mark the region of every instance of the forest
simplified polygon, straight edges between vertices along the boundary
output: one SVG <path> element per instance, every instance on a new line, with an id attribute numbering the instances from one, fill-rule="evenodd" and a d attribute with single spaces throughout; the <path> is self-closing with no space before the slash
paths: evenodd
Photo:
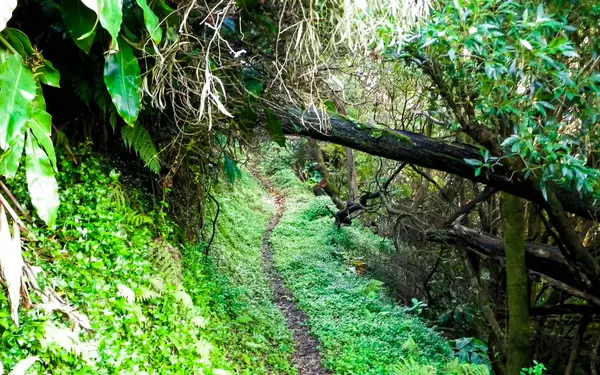
<path id="1" fill-rule="evenodd" d="M 239 375 L 598 375 L 600 363 L 600 1 L 581 0 L 1 0 L 0 5 L 0 374 Z"/>

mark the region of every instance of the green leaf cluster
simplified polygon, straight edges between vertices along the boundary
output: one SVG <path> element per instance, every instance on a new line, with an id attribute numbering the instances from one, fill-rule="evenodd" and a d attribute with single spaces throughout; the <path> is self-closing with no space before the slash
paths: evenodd
<path id="1" fill-rule="evenodd" d="M 103 68 L 96 79 L 105 87 L 98 87 L 97 83 L 91 84 L 86 80 L 74 79 L 75 92 L 88 104 L 93 99 L 103 113 L 110 116 L 110 122 L 113 128 L 118 126 L 117 114 L 129 126 L 135 126 L 142 107 L 142 78 L 136 50 L 140 50 L 147 39 L 152 43 L 161 43 L 165 26 L 159 16 L 166 17 L 168 6 L 161 1 L 137 0 L 133 6 L 126 5 L 122 0 L 62 0 L 45 4 L 59 15 L 68 36 L 77 47 L 90 56 L 92 62 L 104 60 Z M 0 126 L 0 175 L 10 178 L 16 174 L 24 153 L 26 170 L 31 200 L 40 218 L 51 226 L 55 223 L 59 201 L 56 180 L 57 162 L 51 137 L 52 119 L 46 108 L 42 84 L 60 88 L 60 74 L 51 62 L 45 59 L 24 33 L 17 29 L 5 28 L 0 33 Z M 144 148 L 130 138 L 124 140 L 137 151 L 151 169 L 157 173 L 159 167 L 156 151 L 151 155 L 153 147 Z M 127 19 L 137 18 L 146 29 L 148 35 L 134 35 L 126 27 Z M 125 130 L 121 133 L 126 137 L 133 134 Z M 68 77 L 75 73 L 66 71 Z M 143 134 L 143 129 L 135 134 Z"/>
<path id="2" fill-rule="evenodd" d="M 0 175 L 10 178 L 14 177 L 19 169 L 24 153 L 25 155 L 25 169 L 31 200 L 40 218 L 51 226 L 55 223 L 59 203 L 57 182 L 54 175 L 57 163 L 53 145 L 51 140 L 52 122 L 51 116 L 47 112 L 41 84 L 58 87 L 60 78 L 59 74 L 49 61 L 45 60 L 41 54 L 34 50 L 26 35 L 15 29 L 6 28 L 1 32 L 0 39 L 6 49 L 0 49 L 0 152 Z"/>
<path id="3" fill-rule="evenodd" d="M 570 187 L 577 192 L 600 194 L 600 173 L 591 161 L 600 140 L 598 110 L 600 88 L 597 71 L 597 59 L 598 43 L 594 34 L 600 9 L 590 3 L 582 3 L 576 6 L 559 1 L 542 3 L 528 1 L 508 2 L 496 0 L 476 1 L 467 0 L 450 2 L 436 10 L 404 47 L 408 56 L 425 55 L 441 68 L 441 76 L 451 97 L 465 99 L 464 108 L 470 119 L 498 134 L 506 155 L 520 158 L 524 163 L 524 175 L 535 174 L 544 184 L 555 183 Z"/>

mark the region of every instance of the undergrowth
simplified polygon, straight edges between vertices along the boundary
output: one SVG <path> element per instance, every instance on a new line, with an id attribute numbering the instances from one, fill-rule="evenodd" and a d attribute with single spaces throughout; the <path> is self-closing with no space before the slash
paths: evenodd
<path id="1" fill-rule="evenodd" d="M 214 329 L 216 342 L 228 348 L 230 359 L 240 374 L 291 374 L 296 373 L 290 362 L 293 345 L 290 333 L 286 327 L 284 318 L 272 301 L 272 293 L 262 269 L 262 238 L 273 209 L 266 193 L 255 178 L 245 170 L 233 185 L 225 183 L 218 188 L 216 194 L 220 209 L 215 243 L 210 249 L 210 254 L 219 273 L 228 279 L 231 286 L 226 290 L 221 290 L 225 299 L 213 304 L 212 308 L 215 319 Z M 186 262 L 187 266 L 198 262 L 188 257 Z M 198 277 L 190 278 L 194 282 Z M 228 300 L 230 304 L 222 304 Z"/>
<path id="2" fill-rule="evenodd" d="M 92 331 L 73 332 L 67 317 L 58 311 L 48 312 L 42 309 L 41 299 L 32 293 L 34 308 L 20 308 L 21 325 L 17 327 L 10 318 L 6 296 L 0 292 L 0 361 L 8 371 L 21 360 L 33 356 L 40 357 L 29 373 L 52 374 L 204 374 L 208 375 L 280 373 L 288 372 L 289 340 L 272 308 L 260 306 L 260 300 L 248 291 L 264 295 L 265 288 L 255 292 L 262 283 L 254 280 L 256 269 L 229 280 L 202 254 L 205 244 L 189 245 L 175 243 L 180 231 L 158 207 L 152 207 L 150 199 L 139 191 L 121 184 L 119 174 L 108 161 L 83 149 L 75 151 L 80 162 L 77 166 L 66 157 L 61 158 L 59 178 L 61 202 L 57 224 L 53 229 L 30 224 L 32 234 L 23 251 L 28 263 L 41 267 L 40 286 L 52 288 L 67 302 L 90 319 Z M 222 249 L 221 253 L 241 254 L 249 252 L 250 245 L 260 249 L 256 243 L 258 234 L 250 235 L 247 228 L 257 233 L 264 229 L 267 212 L 258 220 L 252 215 L 253 227 L 236 215 L 237 207 L 223 203 L 223 219 L 232 215 L 226 227 L 232 239 L 219 239 L 216 248 Z M 27 194 L 23 175 L 8 182 L 18 200 L 27 204 Z M 229 263 L 243 269 L 242 256 Z"/>
<path id="3" fill-rule="evenodd" d="M 311 331 L 320 341 L 325 366 L 336 374 L 488 374 L 487 367 L 459 363 L 454 357 L 450 343 L 405 308 L 398 306 L 387 296 L 382 282 L 358 274 L 340 260 L 338 255 L 344 245 L 350 245 L 348 230 L 351 232 L 352 246 L 369 247 L 373 251 L 382 251 L 389 247 L 388 242 L 359 226 L 337 230 L 327 207 L 331 204 L 328 197 L 312 197 L 308 188 L 297 181 L 291 172 L 283 173 L 271 165 L 272 179 L 276 186 L 286 194 L 286 210 L 279 225 L 275 229 L 271 238 L 276 268 L 281 272 L 287 286 L 297 299 L 300 307 L 308 316 Z M 269 168 L 263 165 L 263 169 L 266 173 Z"/>

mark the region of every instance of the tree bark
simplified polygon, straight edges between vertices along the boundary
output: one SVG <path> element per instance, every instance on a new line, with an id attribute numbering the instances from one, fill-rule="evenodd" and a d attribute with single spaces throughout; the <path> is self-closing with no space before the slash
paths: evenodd
<path id="1" fill-rule="evenodd" d="M 329 174 L 327 167 L 325 163 L 323 155 L 319 146 L 316 140 L 309 138 L 308 140 L 311 156 L 316 164 L 316 168 L 321 175 L 324 183 L 319 184 L 325 192 L 332 200 L 338 209 L 344 209 L 346 206 L 342 199 L 340 198 L 339 193 L 334 183 L 330 181 Z"/>
<path id="2" fill-rule="evenodd" d="M 546 283 L 554 288 L 565 292 L 570 295 L 584 299 L 595 305 L 600 307 L 600 295 L 596 295 L 598 289 L 590 288 L 572 273 L 569 265 L 558 248 L 532 243 L 526 243 L 526 264 L 530 274 L 534 277 L 543 278 Z M 504 267 L 506 264 L 504 245 L 501 240 L 495 237 L 483 235 L 472 229 L 458 225 L 445 230 L 429 231 L 426 237 L 431 241 L 452 245 L 468 250 L 484 258 L 494 260 Z"/>
<path id="3" fill-rule="evenodd" d="M 483 191 L 479 192 L 475 197 L 461 207 L 444 221 L 444 226 L 450 226 L 457 219 L 462 215 L 466 214 L 472 210 L 478 203 L 483 202 L 490 198 L 495 192 L 494 188 L 486 187 Z M 480 219 L 483 221 L 483 217 Z"/>
<path id="4" fill-rule="evenodd" d="M 564 375 L 573 375 L 576 367 L 577 362 L 577 358 L 579 354 L 585 331 L 589 323 L 591 315 L 586 313 L 581 319 L 579 326 L 574 338 L 573 342 L 573 346 L 571 351 L 566 369 Z"/>
<path id="5" fill-rule="evenodd" d="M 346 146 L 346 157 L 348 180 L 348 186 L 349 200 L 354 201 L 358 195 L 357 180 L 357 176 L 355 166 L 354 153 L 352 149 Z"/>
<path id="6" fill-rule="evenodd" d="M 524 202 L 520 198 L 504 192 L 502 196 L 501 208 L 503 224 L 503 234 L 506 258 L 507 287 L 509 320 L 508 327 L 508 350 L 507 365 L 508 375 L 519 375 L 522 368 L 529 367 L 532 363 L 529 307 L 527 270 L 525 260 L 525 237 Z"/>
<path id="7" fill-rule="evenodd" d="M 491 307 L 489 299 L 483 290 L 475 273 L 473 265 L 467 254 L 464 254 L 465 269 L 472 291 L 475 295 L 477 303 L 492 331 L 498 344 L 498 349 L 500 352 L 502 357 L 506 358 L 507 349 L 505 336 L 503 331 L 495 316 L 494 312 Z"/>
<path id="8" fill-rule="evenodd" d="M 597 368 L 597 361 L 599 353 L 600 345 L 600 336 L 599 336 L 596 341 L 592 350 L 591 358 L 590 363 L 590 374 L 593 375 L 598 375 Z"/>
<path id="9" fill-rule="evenodd" d="M 540 229 L 540 224 L 541 222 L 536 208 L 534 204 L 528 201 L 527 208 L 526 218 L 527 224 L 527 235 L 528 241 L 540 242 L 541 238 Z"/>

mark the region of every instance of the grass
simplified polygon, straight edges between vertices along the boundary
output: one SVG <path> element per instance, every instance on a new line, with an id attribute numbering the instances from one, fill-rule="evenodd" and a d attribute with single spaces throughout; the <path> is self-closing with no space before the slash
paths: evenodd
<path id="1" fill-rule="evenodd" d="M 232 326 L 234 331 L 224 329 L 218 343 L 228 348 L 229 356 L 239 374 L 293 374 L 296 370 L 289 364 L 293 347 L 291 336 L 286 327 L 284 318 L 272 301 L 272 294 L 262 268 L 262 237 L 274 209 L 268 196 L 257 180 L 245 170 L 234 185 L 222 185 L 217 195 L 221 210 L 217 226 L 216 243 L 210 251 L 217 270 L 226 277 L 231 288 L 236 288 L 235 292 L 238 306 L 230 317 L 234 321 L 222 321 L 228 314 L 219 314 L 219 318 L 225 327 Z"/>
<path id="2" fill-rule="evenodd" d="M 279 226 L 275 228 L 272 237 L 272 244 L 275 255 L 275 264 L 310 320 L 311 330 L 322 344 L 324 364 L 336 374 L 391 374 L 401 358 L 414 357 L 424 364 L 439 362 L 451 355 L 450 347 L 437 333 L 430 329 L 418 318 L 407 313 L 388 298 L 378 282 L 370 278 L 358 276 L 334 255 L 336 250 L 336 237 L 342 235 L 334 228 L 329 211 L 322 210 L 324 198 L 302 197 L 287 198 L 286 211 Z"/>

